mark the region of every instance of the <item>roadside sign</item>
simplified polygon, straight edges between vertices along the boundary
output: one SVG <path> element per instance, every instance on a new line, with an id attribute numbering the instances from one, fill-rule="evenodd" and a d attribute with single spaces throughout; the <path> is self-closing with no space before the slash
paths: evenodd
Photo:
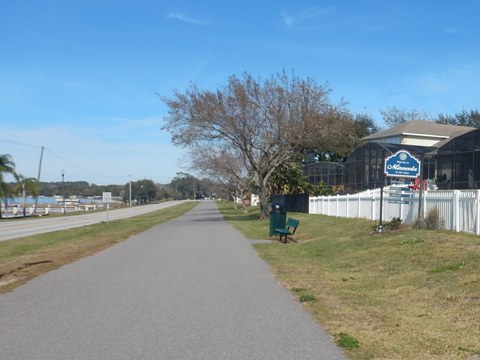
<path id="1" fill-rule="evenodd" d="M 391 179 L 391 184 L 396 187 L 401 187 L 403 188 L 411 184 L 411 180 L 403 180 L 393 179 L 392 181 Z"/>
<path id="2" fill-rule="evenodd" d="M 385 167 L 384 171 L 387 177 L 416 178 L 420 176 L 420 161 L 411 155 L 407 150 L 401 150 L 393 155 L 385 159 Z"/>
<path id="3" fill-rule="evenodd" d="M 103 202 L 106 203 L 110 203 L 112 201 L 112 197 L 111 192 L 104 192 L 102 193 L 103 197 Z"/>
<path id="4" fill-rule="evenodd" d="M 414 197 L 413 196 L 412 194 L 394 193 L 390 193 L 389 196 L 392 197 L 410 198 Z"/>
<path id="5" fill-rule="evenodd" d="M 413 189 L 406 187 L 395 187 L 391 186 L 389 190 L 386 192 L 391 193 L 400 193 L 404 192 L 409 193 L 413 191 Z"/>
<path id="6" fill-rule="evenodd" d="M 401 186 L 391 186 L 389 190 L 387 191 L 388 197 L 388 202 L 394 204 L 403 204 L 410 205 L 414 202 L 411 200 L 413 197 L 413 193 L 412 189 L 407 187 Z"/>
<path id="7" fill-rule="evenodd" d="M 107 223 L 109 223 L 109 210 L 110 204 L 112 201 L 112 197 L 111 192 L 103 192 L 102 194 L 103 202 L 107 204 Z"/>
<path id="8" fill-rule="evenodd" d="M 413 156 L 406 150 L 399 150 L 394 154 L 386 158 L 384 162 L 384 173 L 387 177 L 402 178 L 419 178 L 421 173 L 421 162 Z M 410 199 L 413 196 L 404 194 L 403 185 L 401 181 L 396 182 L 397 188 L 393 190 L 388 199 L 389 203 L 403 204 L 410 205 L 414 202 L 406 199 Z M 379 232 L 383 231 L 382 219 L 383 213 L 383 193 L 384 187 L 382 184 L 380 195 L 380 219 L 378 229 Z M 419 206 L 420 208 L 421 201 L 419 201 Z M 398 195 L 391 194 L 393 193 L 398 194 Z"/>
<path id="9" fill-rule="evenodd" d="M 414 202 L 410 200 L 390 200 L 387 202 L 395 204 L 403 204 L 410 205 Z"/>

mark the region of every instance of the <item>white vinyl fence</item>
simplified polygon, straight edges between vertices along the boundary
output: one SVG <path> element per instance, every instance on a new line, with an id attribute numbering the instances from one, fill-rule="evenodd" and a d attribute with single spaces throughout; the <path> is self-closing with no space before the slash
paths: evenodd
<path id="1" fill-rule="evenodd" d="M 446 191 L 432 190 L 424 190 L 422 194 L 422 216 L 426 215 L 432 208 L 437 207 L 440 217 L 444 224 L 444 229 L 460 232 L 465 232 L 480 235 L 480 190 L 450 190 Z M 380 188 L 356 194 L 314 197 L 309 197 L 309 214 L 322 214 L 331 216 L 351 218 L 364 218 L 374 220 L 379 220 L 380 214 Z M 383 197 L 383 203 L 382 218 L 384 222 L 390 221 L 395 217 L 401 218 L 403 223 L 412 224 L 419 216 L 419 191 L 403 192 L 404 197 L 400 197 L 389 189 L 385 187 Z M 400 204 L 401 199 L 412 204 Z"/>

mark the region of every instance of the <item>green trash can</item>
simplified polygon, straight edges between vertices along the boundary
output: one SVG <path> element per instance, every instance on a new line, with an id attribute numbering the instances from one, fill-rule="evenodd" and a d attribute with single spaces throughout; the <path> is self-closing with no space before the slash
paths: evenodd
<path id="1" fill-rule="evenodd" d="M 278 235 L 278 232 L 274 230 L 277 229 L 284 229 L 286 225 L 286 213 L 283 208 L 284 207 L 280 204 L 272 204 L 272 209 L 270 212 L 269 221 L 271 222 L 269 223 L 270 235 L 268 236 Z"/>

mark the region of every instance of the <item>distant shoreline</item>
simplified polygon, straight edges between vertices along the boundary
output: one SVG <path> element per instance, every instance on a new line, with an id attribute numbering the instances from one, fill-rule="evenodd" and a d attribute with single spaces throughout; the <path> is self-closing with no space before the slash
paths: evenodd
<path id="1" fill-rule="evenodd" d="M 37 203 L 40 204 L 61 204 L 63 200 L 63 197 L 43 196 L 39 196 Z M 101 197 L 91 197 L 85 198 L 81 197 L 73 198 L 73 199 L 80 204 L 84 204 L 101 203 L 103 202 Z M 17 197 L 13 198 L 7 199 L 8 205 L 18 204 L 22 205 L 24 203 L 24 199 L 21 197 Z M 33 196 L 27 196 L 25 200 L 27 205 L 35 204 L 36 200 Z M 72 201 L 72 198 L 66 196 L 65 201 L 67 202 Z M 2 204 L 4 205 L 6 199 L 2 199 Z"/>

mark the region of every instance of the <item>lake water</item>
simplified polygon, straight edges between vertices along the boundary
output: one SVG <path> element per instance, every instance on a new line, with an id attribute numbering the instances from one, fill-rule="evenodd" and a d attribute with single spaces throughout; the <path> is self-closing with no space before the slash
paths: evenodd
<path id="1" fill-rule="evenodd" d="M 40 196 L 38 199 L 38 204 L 58 204 L 58 202 L 56 198 L 52 197 Z M 102 202 L 102 199 L 82 198 L 78 198 L 79 202 L 79 203 L 83 204 L 88 203 L 88 204 Z M 23 198 L 19 197 L 17 197 L 12 199 L 8 199 L 8 204 L 23 204 L 24 202 Z M 35 198 L 27 195 L 26 199 L 26 203 L 29 204 L 35 204 Z M 70 198 L 65 198 L 66 202 L 68 202 Z M 2 199 L 3 204 L 5 203 L 5 199 Z M 62 200 L 61 197 L 60 200 Z"/>

